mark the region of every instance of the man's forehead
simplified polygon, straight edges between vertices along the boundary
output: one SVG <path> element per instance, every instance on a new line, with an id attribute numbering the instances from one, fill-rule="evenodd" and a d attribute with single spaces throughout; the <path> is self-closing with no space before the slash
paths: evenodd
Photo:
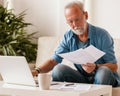
<path id="1" fill-rule="evenodd" d="M 78 15 L 82 14 L 82 12 L 79 7 L 73 6 L 74 7 L 67 8 L 65 11 L 65 16 Z"/>
<path id="2" fill-rule="evenodd" d="M 65 14 L 73 12 L 75 13 L 76 12 L 82 12 L 82 11 L 79 7 L 78 5 L 74 5 L 65 9 Z"/>

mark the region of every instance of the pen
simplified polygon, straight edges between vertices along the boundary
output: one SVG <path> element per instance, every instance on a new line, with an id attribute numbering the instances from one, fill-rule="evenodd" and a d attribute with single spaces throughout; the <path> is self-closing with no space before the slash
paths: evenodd
<path id="1" fill-rule="evenodd" d="M 65 86 L 70 86 L 75 84 L 73 83 L 68 83 L 70 84 L 65 84 Z"/>
<path id="2" fill-rule="evenodd" d="M 53 83 L 50 85 L 59 85 L 59 83 Z"/>

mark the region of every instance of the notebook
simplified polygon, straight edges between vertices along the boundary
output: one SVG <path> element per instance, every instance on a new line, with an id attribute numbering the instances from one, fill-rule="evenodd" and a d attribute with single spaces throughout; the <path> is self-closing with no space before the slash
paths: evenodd
<path id="1" fill-rule="evenodd" d="M 26 85 L 27 86 L 38 86 L 35 81 L 33 77 L 30 69 L 26 59 L 24 56 L 0 56 L 0 73 L 2 77 L 4 82 L 10 84 Z"/>

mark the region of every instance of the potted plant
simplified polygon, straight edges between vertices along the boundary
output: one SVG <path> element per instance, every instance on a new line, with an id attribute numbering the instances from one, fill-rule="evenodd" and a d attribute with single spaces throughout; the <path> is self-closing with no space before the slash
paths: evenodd
<path id="1" fill-rule="evenodd" d="M 35 32 L 30 34 L 27 34 L 26 29 L 30 24 L 31 26 L 31 23 L 26 23 L 24 20 L 24 14 L 25 16 L 24 12 L 20 13 L 21 14 L 16 15 L 11 11 L 13 10 L 7 10 L 9 9 L 5 8 L 1 5 L 0 6 L 0 55 L 8 55 L 21 56 L 25 56 L 28 62 L 32 62 L 36 60 L 37 46 L 38 45 L 34 43 L 30 40 L 34 40 L 33 39 Z"/>

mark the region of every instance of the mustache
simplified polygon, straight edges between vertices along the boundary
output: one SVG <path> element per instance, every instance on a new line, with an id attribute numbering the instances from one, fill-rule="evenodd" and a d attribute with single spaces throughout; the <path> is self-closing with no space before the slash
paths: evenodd
<path id="1" fill-rule="evenodd" d="M 79 27 L 75 27 L 74 30 L 78 30 L 82 28 Z"/>

